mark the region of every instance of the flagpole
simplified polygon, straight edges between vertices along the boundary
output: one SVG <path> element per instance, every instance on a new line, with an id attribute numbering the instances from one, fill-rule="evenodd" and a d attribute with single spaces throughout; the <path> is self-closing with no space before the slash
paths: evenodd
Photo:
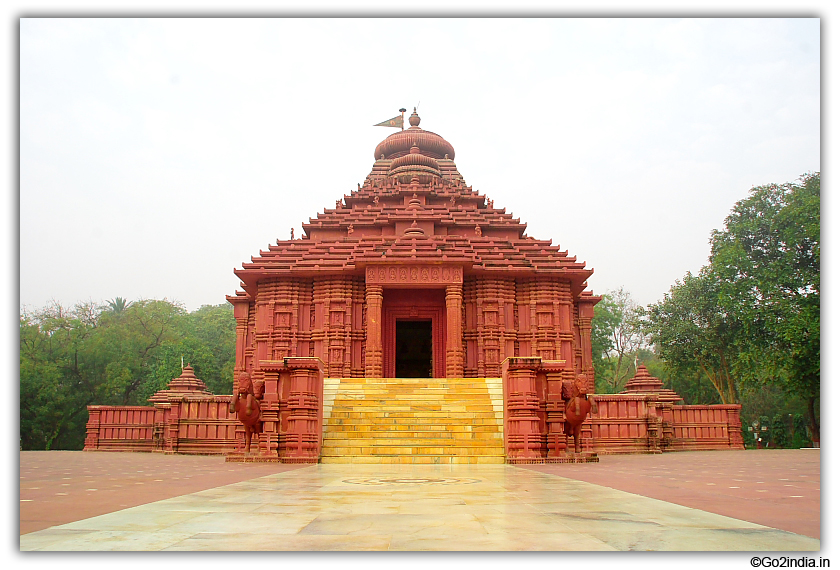
<path id="1" fill-rule="evenodd" d="M 401 130 L 404 130 L 404 114 L 406 111 L 406 109 L 404 108 L 400 108 L 399 110 L 401 113 Z"/>

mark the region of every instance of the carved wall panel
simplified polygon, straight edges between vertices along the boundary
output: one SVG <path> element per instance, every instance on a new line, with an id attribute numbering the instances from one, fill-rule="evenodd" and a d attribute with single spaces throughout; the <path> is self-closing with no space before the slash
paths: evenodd
<path id="1" fill-rule="evenodd" d="M 477 278 L 475 290 L 475 318 L 477 362 L 477 374 L 481 377 L 499 377 L 501 373 L 501 363 L 505 358 L 513 356 L 516 337 L 516 330 L 514 321 L 515 287 L 515 279 Z"/>
<path id="2" fill-rule="evenodd" d="M 469 276 L 465 280 L 463 288 L 463 333 L 465 355 L 464 370 L 465 377 L 479 377 L 478 358 L 478 340 L 477 317 L 476 284 L 476 277 Z"/>
<path id="3" fill-rule="evenodd" d="M 576 321 L 570 283 L 562 280 L 543 278 L 521 278 L 516 280 L 516 304 L 518 357 L 538 356 L 545 360 L 566 360 L 569 370 L 562 372 L 565 379 L 573 379 L 575 372 L 574 354 L 577 344 L 573 325 Z"/>
<path id="4" fill-rule="evenodd" d="M 463 283 L 463 268 L 459 266 L 435 265 L 401 264 L 371 266 L 366 269 L 366 283 L 372 285 L 380 285 L 390 287 L 421 287 Z"/>
<path id="5" fill-rule="evenodd" d="M 331 276 L 315 279 L 313 287 L 314 325 L 311 335 L 314 347 L 313 354 L 324 362 L 326 376 L 331 377 L 349 377 L 361 375 L 364 368 L 362 360 L 364 329 L 362 320 L 363 284 L 359 278 L 351 276 Z"/>

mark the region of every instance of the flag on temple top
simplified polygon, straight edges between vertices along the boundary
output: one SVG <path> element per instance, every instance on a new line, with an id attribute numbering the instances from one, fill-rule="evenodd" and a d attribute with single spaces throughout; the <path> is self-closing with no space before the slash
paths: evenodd
<path id="1" fill-rule="evenodd" d="M 403 116 L 401 115 L 374 125 L 375 126 L 393 127 L 398 128 L 403 128 Z"/>

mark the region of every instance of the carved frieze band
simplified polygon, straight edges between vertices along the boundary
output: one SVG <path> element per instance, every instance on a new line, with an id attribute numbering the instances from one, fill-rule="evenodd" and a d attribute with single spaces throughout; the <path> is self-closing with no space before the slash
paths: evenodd
<path id="1" fill-rule="evenodd" d="M 459 284 L 463 282 L 463 268 L 459 266 L 417 265 L 383 265 L 368 267 L 366 271 L 366 284 L 389 285 L 402 284 L 406 285 L 417 284 L 439 284 L 443 285 L 454 284 Z"/>

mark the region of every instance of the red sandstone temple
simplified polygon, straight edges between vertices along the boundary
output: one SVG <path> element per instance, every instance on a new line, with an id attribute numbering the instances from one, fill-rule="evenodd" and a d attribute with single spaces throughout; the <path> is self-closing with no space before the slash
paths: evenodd
<path id="1" fill-rule="evenodd" d="M 535 462 L 561 460 L 567 455 L 560 385 L 584 373 L 591 394 L 594 387 L 590 335 L 593 307 L 600 299 L 584 289 L 592 271 L 550 242 L 525 235 L 526 225 L 466 184 L 455 163 L 455 148 L 438 134 L 420 128 L 416 109 L 409 119 L 410 127 L 390 135 L 375 148 L 375 164 L 362 185 L 305 225 L 303 238 L 278 242 L 236 271 L 243 288 L 227 298 L 233 305 L 237 323 L 236 374 L 246 371 L 264 391 L 261 407 L 264 428 L 256 456 L 268 461 L 399 462 Z M 603 452 L 659 452 L 666 449 L 743 448 L 737 406 L 683 406 L 642 368 L 624 395 L 598 396 L 601 411 L 584 426 L 584 447 Z M 219 404 L 190 411 L 190 402 L 222 400 L 183 378 L 151 399 L 157 410 L 148 444 L 137 445 L 168 452 L 198 452 L 229 452 L 243 447 L 234 421 Z M 102 415 L 118 409 L 92 406 L 87 449 L 118 449 L 121 439 L 104 437 Z M 688 419 L 673 411 L 684 408 L 694 414 Z"/>

